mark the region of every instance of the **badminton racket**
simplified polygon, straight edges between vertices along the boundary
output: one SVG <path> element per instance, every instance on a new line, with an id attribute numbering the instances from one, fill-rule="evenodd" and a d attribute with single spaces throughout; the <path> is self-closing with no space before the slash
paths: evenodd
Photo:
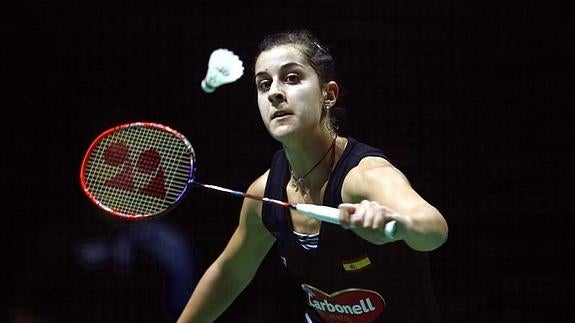
<path id="1" fill-rule="evenodd" d="M 167 213 L 182 201 L 188 190 L 192 186 L 214 190 L 236 196 L 253 199 L 281 207 L 294 209 L 307 216 L 330 223 L 339 224 L 339 209 L 320 205 L 300 203 L 294 204 L 213 185 L 201 183 L 194 179 L 196 168 L 196 155 L 193 147 L 186 137 L 174 129 L 161 124 L 149 122 L 132 122 L 113 127 L 103 132 L 92 142 L 83 159 L 80 172 L 80 183 L 85 194 L 97 206 L 114 216 L 129 219 L 140 219 Z M 384 232 L 388 238 L 393 239 L 396 229 L 396 221 L 391 221 L 386 224 Z"/>

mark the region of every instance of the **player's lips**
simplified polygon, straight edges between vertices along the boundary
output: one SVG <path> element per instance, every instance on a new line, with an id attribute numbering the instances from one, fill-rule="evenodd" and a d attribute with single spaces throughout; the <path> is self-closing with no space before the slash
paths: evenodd
<path id="1" fill-rule="evenodd" d="M 271 120 L 272 120 L 288 116 L 292 115 L 294 114 L 290 111 L 284 110 L 278 110 L 272 114 Z"/>

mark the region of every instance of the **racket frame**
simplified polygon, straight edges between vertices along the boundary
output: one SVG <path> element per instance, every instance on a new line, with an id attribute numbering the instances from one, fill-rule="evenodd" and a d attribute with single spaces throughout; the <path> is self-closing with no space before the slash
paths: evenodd
<path id="1" fill-rule="evenodd" d="M 168 213 L 180 203 L 187 194 L 193 179 L 196 169 L 196 157 L 194 148 L 186 137 L 176 130 L 168 126 L 154 122 L 144 121 L 139 121 L 120 124 L 110 128 L 104 131 L 95 138 L 90 145 L 83 158 L 81 165 L 79 178 L 82 190 L 89 200 L 101 209 L 110 214 L 117 217 L 130 220 L 138 220 L 150 217 L 154 217 Z M 190 153 L 190 160 L 188 178 L 184 187 L 171 205 L 160 212 L 145 214 L 132 214 L 120 212 L 111 208 L 100 201 L 96 197 L 88 187 L 86 175 L 86 169 L 93 152 L 103 140 L 112 133 L 134 127 L 140 127 L 158 129 L 166 132 L 178 138 L 188 149 Z"/>

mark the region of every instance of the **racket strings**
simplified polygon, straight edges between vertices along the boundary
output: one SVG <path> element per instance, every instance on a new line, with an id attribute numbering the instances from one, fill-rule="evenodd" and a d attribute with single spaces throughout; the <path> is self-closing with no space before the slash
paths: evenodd
<path id="1" fill-rule="evenodd" d="M 165 211 L 173 205 L 183 196 L 193 172 L 194 153 L 190 143 L 185 140 L 166 130 L 147 127 L 137 127 L 131 126 L 117 131 L 113 131 L 106 135 L 93 150 L 87 164 L 85 174 L 87 186 L 96 200 L 102 202 L 100 206 L 131 217 L 158 214 Z"/>

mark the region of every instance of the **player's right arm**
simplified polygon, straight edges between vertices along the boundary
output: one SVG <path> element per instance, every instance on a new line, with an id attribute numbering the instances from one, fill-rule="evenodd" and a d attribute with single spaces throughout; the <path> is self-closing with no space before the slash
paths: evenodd
<path id="1" fill-rule="evenodd" d="M 262 202 L 251 199 L 244 199 L 241 211 L 239 223 L 236 229 L 224 250 L 210 266 L 204 274 L 193 291 L 192 295 L 176 323 L 188 323 L 213 322 L 220 316 L 252 280 L 259 266 L 275 241 L 273 235 L 265 228 L 261 219 Z M 263 196 L 268 173 L 267 172 L 249 186 L 248 193 L 259 196 Z"/>

